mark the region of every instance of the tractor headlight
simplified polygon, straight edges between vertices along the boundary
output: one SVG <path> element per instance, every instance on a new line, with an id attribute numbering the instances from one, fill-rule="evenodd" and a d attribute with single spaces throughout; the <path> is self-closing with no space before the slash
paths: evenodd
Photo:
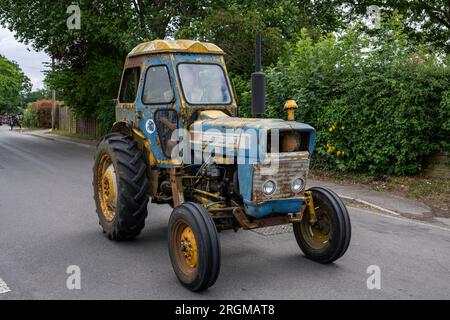
<path id="1" fill-rule="evenodd" d="M 262 189 L 263 193 L 267 196 L 271 195 L 275 192 L 276 188 L 276 183 L 272 180 L 268 180 L 263 184 Z"/>
<path id="2" fill-rule="evenodd" d="M 305 181 L 301 178 L 295 178 L 292 183 L 291 188 L 294 193 L 297 193 L 304 189 L 305 184 Z"/>

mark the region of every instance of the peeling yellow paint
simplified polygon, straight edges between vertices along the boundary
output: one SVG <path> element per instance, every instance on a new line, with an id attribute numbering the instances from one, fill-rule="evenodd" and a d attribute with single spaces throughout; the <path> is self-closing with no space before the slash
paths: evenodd
<path id="1" fill-rule="evenodd" d="M 137 46 L 129 53 L 129 57 L 142 55 L 159 53 L 178 52 L 190 53 L 209 54 L 216 54 L 223 55 L 224 51 L 217 46 L 211 43 L 202 42 L 191 40 L 155 40 L 148 42 L 142 43 Z"/>

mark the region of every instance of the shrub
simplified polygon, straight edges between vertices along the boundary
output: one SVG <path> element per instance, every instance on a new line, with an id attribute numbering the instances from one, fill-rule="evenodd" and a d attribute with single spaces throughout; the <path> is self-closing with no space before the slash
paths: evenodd
<path id="1" fill-rule="evenodd" d="M 367 31 L 359 26 L 352 26 L 341 36 L 329 36 L 314 42 L 303 32 L 296 43 L 288 48 L 289 58 L 281 60 L 277 65 L 267 70 L 268 117 L 286 117 L 283 107 L 286 98 L 295 98 L 299 103 L 298 118 L 313 125 L 317 129 L 318 137 L 313 164 L 317 166 L 349 171 L 399 175 L 416 174 L 422 169 L 422 159 L 434 151 L 448 147 L 450 127 L 449 117 L 450 103 L 450 67 L 439 59 L 437 55 L 409 44 L 401 28 L 401 20 L 395 16 L 393 20 L 385 21 L 381 30 Z M 248 92 L 241 92 L 239 96 L 247 96 Z M 248 104 L 244 109 L 249 108 L 249 101 L 243 100 Z"/>
<path id="2" fill-rule="evenodd" d="M 37 112 L 38 126 L 44 128 L 50 128 L 52 124 L 52 100 L 40 100 L 33 103 L 32 103 L 31 107 L 37 110 Z"/>
<path id="3" fill-rule="evenodd" d="M 52 124 L 52 100 L 40 100 L 28 104 L 27 108 L 24 111 L 24 126 L 30 128 L 38 128 L 36 127 L 45 128 L 50 128 Z M 64 102 L 60 101 L 56 101 L 57 107 L 64 105 Z"/>
<path id="4" fill-rule="evenodd" d="M 440 108 L 441 106 L 440 118 L 437 123 L 442 123 L 442 138 L 441 140 L 443 149 L 447 151 L 448 152 L 450 152 L 450 90 L 443 95 Z"/>
<path id="5" fill-rule="evenodd" d="M 37 109 L 33 108 L 29 105 L 28 106 L 23 112 L 23 126 L 29 128 L 35 128 L 39 126 L 38 122 Z"/>

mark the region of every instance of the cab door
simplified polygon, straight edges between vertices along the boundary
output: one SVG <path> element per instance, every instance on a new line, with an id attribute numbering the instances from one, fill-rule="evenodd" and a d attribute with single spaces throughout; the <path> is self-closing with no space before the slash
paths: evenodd
<path id="1" fill-rule="evenodd" d="M 151 61 L 143 73 L 141 98 L 137 106 L 138 110 L 142 115 L 139 126 L 150 141 L 153 154 L 161 166 L 170 166 L 172 155 L 172 151 L 176 146 L 178 141 L 172 137 L 175 130 L 179 128 L 179 118 L 176 106 L 174 89 L 172 83 L 172 76 L 168 65 L 159 61 Z"/>

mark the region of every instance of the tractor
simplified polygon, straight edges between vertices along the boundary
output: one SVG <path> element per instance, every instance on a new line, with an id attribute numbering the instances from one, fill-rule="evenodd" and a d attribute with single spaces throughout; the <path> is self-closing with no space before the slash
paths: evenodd
<path id="1" fill-rule="evenodd" d="M 316 130 L 309 125 L 295 121 L 296 102 L 288 98 L 284 107 L 287 111 L 287 120 L 263 118 L 266 103 L 265 90 L 265 75 L 261 70 L 261 36 L 256 36 L 256 70 L 252 75 L 252 110 L 254 118 L 240 118 L 235 92 L 227 72 L 224 51 L 214 44 L 190 40 L 156 40 L 139 44 L 127 55 L 116 105 L 116 120 L 111 130 L 98 142 L 93 171 L 94 196 L 99 222 L 105 235 L 111 240 L 122 241 L 134 239 L 143 230 L 148 211 L 148 202 L 170 205 L 173 209 L 168 222 L 168 249 L 174 273 L 183 286 L 194 292 L 202 291 L 212 286 L 218 278 L 221 262 L 221 251 L 218 233 L 225 230 L 249 230 L 291 224 L 298 245 L 307 258 L 323 264 L 332 263 L 345 253 L 349 245 L 351 234 L 351 226 L 347 208 L 335 192 L 321 187 L 306 189 L 310 160 L 315 146 Z"/>

